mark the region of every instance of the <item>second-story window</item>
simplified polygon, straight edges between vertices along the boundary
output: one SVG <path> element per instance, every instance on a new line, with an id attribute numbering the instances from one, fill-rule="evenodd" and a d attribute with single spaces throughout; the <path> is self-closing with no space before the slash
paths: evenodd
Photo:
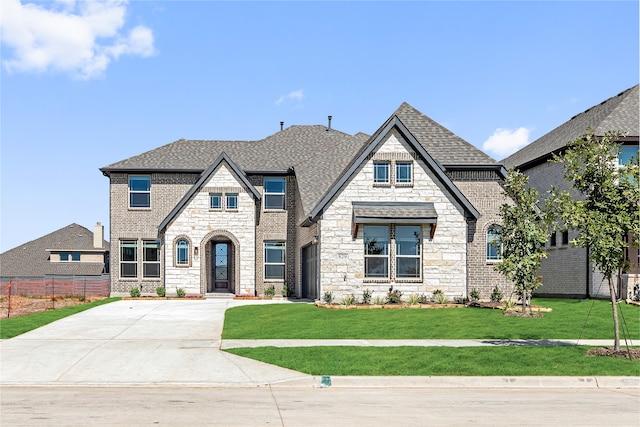
<path id="1" fill-rule="evenodd" d="M 236 193 L 227 193 L 226 196 L 226 209 L 231 210 L 237 210 L 238 208 L 238 194 Z"/>
<path id="2" fill-rule="evenodd" d="M 390 184 L 389 167 L 389 162 L 380 162 L 376 161 L 374 164 L 374 184 Z"/>
<path id="3" fill-rule="evenodd" d="M 264 178 L 264 210 L 281 210 L 285 209 L 285 200 L 286 184 L 284 178 Z"/>
<path id="4" fill-rule="evenodd" d="M 412 183 L 412 162 L 407 162 L 401 161 L 403 162 L 397 161 L 395 171 L 396 171 L 395 178 L 395 182 L 398 184 L 408 184 Z"/>
<path id="5" fill-rule="evenodd" d="M 133 175 L 129 177 L 129 208 L 150 208 L 150 175 Z"/>
<path id="6" fill-rule="evenodd" d="M 222 208 L 222 194 L 220 193 L 210 193 L 209 195 L 209 199 L 210 203 L 209 204 L 209 208 L 215 210 L 221 210 Z"/>

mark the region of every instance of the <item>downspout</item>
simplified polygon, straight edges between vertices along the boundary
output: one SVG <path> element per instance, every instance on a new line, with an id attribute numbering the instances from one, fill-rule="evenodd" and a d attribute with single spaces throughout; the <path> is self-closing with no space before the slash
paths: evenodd
<path id="1" fill-rule="evenodd" d="M 315 291 L 316 295 L 316 299 L 321 300 L 321 267 L 321 218 L 316 222 L 317 226 L 316 231 L 318 238 L 316 253 L 316 287 Z"/>

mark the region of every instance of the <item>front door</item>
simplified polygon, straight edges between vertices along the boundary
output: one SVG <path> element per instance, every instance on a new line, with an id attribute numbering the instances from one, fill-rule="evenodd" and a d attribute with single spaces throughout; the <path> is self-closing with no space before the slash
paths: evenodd
<path id="1" fill-rule="evenodd" d="M 212 280 L 208 292 L 231 292 L 231 265 L 232 267 L 231 258 L 232 254 L 230 242 L 212 242 Z"/>

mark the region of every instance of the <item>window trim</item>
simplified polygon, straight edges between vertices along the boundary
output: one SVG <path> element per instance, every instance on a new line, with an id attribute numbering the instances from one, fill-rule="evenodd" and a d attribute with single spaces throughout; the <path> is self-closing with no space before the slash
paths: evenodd
<path id="1" fill-rule="evenodd" d="M 413 165 L 413 161 L 400 160 L 395 162 L 395 184 L 399 186 L 413 186 L 413 173 L 414 169 Z M 398 179 L 399 175 L 399 171 L 398 167 L 401 165 L 409 166 L 409 176 L 408 181 L 401 181 Z"/>
<path id="2" fill-rule="evenodd" d="M 487 263 L 495 263 L 502 262 L 503 258 L 503 247 L 500 241 L 499 248 L 496 252 L 495 258 L 490 256 L 490 245 L 491 245 L 489 237 L 490 233 L 494 236 L 491 240 L 491 242 L 498 240 L 499 242 L 499 231 L 491 232 L 493 230 L 500 230 L 503 228 L 498 224 L 493 223 L 488 226 L 485 235 L 485 257 Z"/>
<path id="3" fill-rule="evenodd" d="M 285 281 L 286 277 L 286 242 L 277 240 L 272 240 L 268 241 L 263 241 L 263 277 L 265 281 Z M 267 262 L 268 257 L 267 256 L 268 245 L 272 244 L 276 244 L 281 245 L 282 257 L 283 262 Z M 267 277 L 267 266 L 272 265 L 282 266 L 282 277 Z"/>
<path id="4" fill-rule="evenodd" d="M 391 161 L 385 161 L 373 160 L 373 182 L 375 186 L 391 186 Z M 386 172 L 382 178 L 381 180 L 378 172 L 383 166 Z"/>
<path id="5" fill-rule="evenodd" d="M 286 209 L 286 202 L 287 198 L 286 196 L 287 186 L 286 177 L 267 177 L 263 179 L 263 210 L 268 211 L 281 211 Z M 283 185 L 283 192 L 275 192 L 267 191 L 267 181 L 282 181 Z M 282 207 L 267 207 L 267 199 L 271 196 L 282 196 Z"/>
<path id="6" fill-rule="evenodd" d="M 138 239 L 120 239 L 119 244 L 119 278 L 124 279 L 134 279 L 138 278 Z M 133 256 L 134 260 L 128 260 L 124 261 L 123 250 L 127 247 L 134 247 Z M 134 275 L 123 275 L 123 265 L 134 265 Z M 125 246 L 125 244 L 133 244 L 133 246 Z"/>
<path id="7" fill-rule="evenodd" d="M 209 210 L 217 211 L 221 211 L 223 208 L 223 193 L 216 192 L 216 193 L 212 192 L 210 193 L 209 194 Z M 215 198 L 217 198 L 219 203 L 219 207 L 215 207 L 213 202 Z"/>
<path id="8" fill-rule="evenodd" d="M 228 210 L 233 211 L 237 211 L 239 208 L 239 194 L 237 193 L 225 193 L 225 209 Z M 229 202 L 230 198 L 234 198 L 235 200 L 235 207 L 229 207 L 230 203 Z"/>
<path id="9" fill-rule="evenodd" d="M 156 239 L 143 239 L 142 242 L 143 256 L 142 263 L 143 261 L 142 275 L 143 279 L 157 279 L 161 277 L 161 247 L 160 240 Z M 150 261 L 145 258 L 147 258 L 146 245 L 151 244 L 149 243 L 153 243 L 156 245 L 157 255 L 157 261 Z M 151 276 L 146 274 L 146 265 L 157 264 L 158 272 L 157 276 Z"/>
<path id="10" fill-rule="evenodd" d="M 128 175 L 128 209 L 142 210 L 151 209 L 151 175 Z M 148 178 L 149 185 L 147 190 L 132 190 L 132 178 Z M 144 206 L 132 206 L 132 194 L 148 194 L 148 205 Z"/>
<path id="11" fill-rule="evenodd" d="M 182 268 L 186 268 L 191 267 L 192 263 L 191 249 L 192 247 L 191 240 L 186 236 L 177 236 L 174 241 L 173 245 L 174 249 L 173 261 L 174 267 Z M 182 241 L 186 242 L 186 262 L 179 262 L 179 251 L 183 249 L 179 247 L 179 246 Z"/>

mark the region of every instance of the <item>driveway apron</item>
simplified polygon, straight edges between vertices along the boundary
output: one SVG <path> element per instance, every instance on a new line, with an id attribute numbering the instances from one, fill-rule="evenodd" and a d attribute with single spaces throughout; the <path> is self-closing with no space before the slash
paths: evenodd
<path id="1" fill-rule="evenodd" d="M 124 300 L 97 307 L 63 319 L 0 343 L 0 385 L 16 385 L 129 385 L 258 386 L 290 382 L 312 382 L 313 378 L 308 375 L 233 355 L 220 350 L 224 313 L 227 308 L 260 301 L 242 301 L 210 299 L 197 301 L 163 300 Z"/>

